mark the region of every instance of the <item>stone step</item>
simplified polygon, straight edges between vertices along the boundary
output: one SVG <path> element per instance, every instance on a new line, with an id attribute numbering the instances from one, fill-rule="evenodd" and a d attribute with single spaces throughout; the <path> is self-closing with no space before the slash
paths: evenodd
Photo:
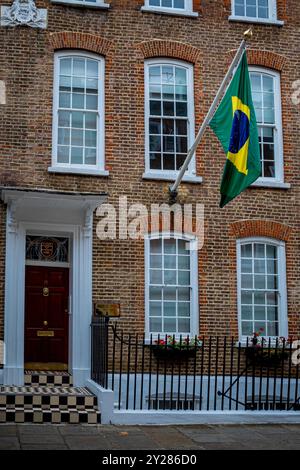
<path id="1" fill-rule="evenodd" d="M 27 410 L 35 407 L 39 407 L 43 410 L 48 410 L 58 408 L 62 410 L 67 410 L 70 408 L 74 408 L 78 410 L 89 410 L 97 408 L 97 399 L 87 388 L 81 387 L 71 387 L 27 386 L 22 387 L 10 386 L 2 386 L 0 389 L 0 406 L 6 406 L 7 409 L 14 408 L 15 406 L 22 407 Z"/>
<path id="2" fill-rule="evenodd" d="M 80 424 L 78 423 L 93 424 L 97 424 L 101 422 L 101 417 L 100 412 L 95 409 L 89 410 L 79 410 L 75 408 L 70 408 L 67 410 L 63 410 L 59 408 L 54 408 L 50 410 L 47 410 L 39 408 L 33 408 L 28 410 L 23 407 L 15 406 L 11 409 L 4 406 L 0 406 L 0 423 L 37 423 L 41 424 L 46 423 L 51 423 L 56 424 L 65 423 Z"/>
<path id="3" fill-rule="evenodd" d="M 72 377 L 69 373 L 65 372 L 57 371 L 41 371 L 25 370 L 24 378 L 24 382 L 25 386 L 33 386 L 31 387 L 40 386 L 73 386 L 73 381 Z"/>

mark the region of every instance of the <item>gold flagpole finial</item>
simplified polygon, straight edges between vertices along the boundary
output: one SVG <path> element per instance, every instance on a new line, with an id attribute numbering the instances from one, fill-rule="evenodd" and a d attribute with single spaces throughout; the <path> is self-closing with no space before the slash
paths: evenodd
<path id="1" fill-rule="evenodd" d="M 250 40 L 253 36 L 253 29 L 251 26 L 249 29 L 244 32 L 244 39 L 246 40 Z"/>

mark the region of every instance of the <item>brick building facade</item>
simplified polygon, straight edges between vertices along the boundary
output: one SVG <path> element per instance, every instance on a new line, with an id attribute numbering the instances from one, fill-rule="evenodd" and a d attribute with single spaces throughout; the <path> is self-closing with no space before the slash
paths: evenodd
<path id="1" fill-rule="evenodd" d="M 99 240 L 96 235 L 96 226 L 100 219 L 95 212 L 91 228 L 91 214 L 98 204 L 105 201 L 118 207 L 120 196 L 127 196 L 129 205 L 135 203 L 149 204 L 168 202 L 167 192 L 171 175 L 165 171 L 145 174 L 145 72 L 145 63 L 190 65 L 192 69 L 195 133 L 205 116 L 249 21 L 254 23 L 254 36 L 248 48 L 248 61 L 254 73 L 275 72 L 281 91 L 282 134 L 274 144 L 282 148 L 283 164 L 277 154 L 280 177 L 277 181 L 273 175 L 249 189 L 223 209 L 219 209 L 219 185 L 225 158 L 219 143 L 209 129 L 196 153 L 195 168 L 189 180 L 182 183 L 179 196 L 180 202 L 205 204 L 205 244 L 198 254 L 198 276 L 193 281 L 197 292 L 199 311 L 192 334 L 239 336 L 237 268 L 237 240 L 249 239 L 249 243 L 267 243 L 266 238 L 285 248 L 287 299 L 280 299 L 282 309 L 287 312 L 288 326 L 284 333 L 297 336 L 300 332 L 299 313 L 300 302 L 299 233 L 299 128 L 300 104 L 292 98 L 294 82 L 300 78 L 299 40 L 300 5 L 298 0 L 269 0 L 270 18 L 241 18 L 232 11 L 235 4 L 229 0 L 202 0 L 186 1 L 187 11 L 170 7 L 161 8 L 158 2 L 145 2 L 141 0 L 111 0 L 107 2 L 55 2 L 37 0 L 37 7 L 47 9 L 47 28 L 0 26 L 0 79 L 5 83 L 6 95 L 5 104 L 0 105 L 0 139 L 1 153 L 0 182 L 2 189 L 0 247 L 0 338 L 6 341 L 6 368 L 3 377 L 4 382 L 21 384 L 24 359 L 24 238 L 26 234 L 53 236 L 64 236 L 72 224 L 73 247 L 80 259 L 70 268 L 81 272 L 72 276 L 71 291 L 73 311 L 69 318 L 69 345 L 67 361 L 77 383 L 82 385 L 89 373 L 88 328 L 92 312 L 92 302 L 120 304 L 121 315 L 117 322 L 126 330 L 145 331 L 145 253 L 143 240 Z M 72 165 L 56 167 L 52 160 L 53 138 L 53 99 L 55 58 L 60 52 L 100 60 L 103 68 L 105 104 L 104 119 L 105 136 L 103 165 L 92 172 L 73 171 Z M 92 239 L 92 285 L 89 279 L 90 266 L 88 259 Z M 79 344 L 81 327 L 85 338 L 74 353 L 75 343 Z M 92 286 L 92 298 L 82 298 L 88 295 Z M 271 6 L 278 9 L 275 18 Z M 23 231 L 23 243 L 20 237 L 20 225 Z M 284 260 L 277 270 L 284 270 Z M 2 7 L 10 2 L 1 0 Z M 6 249 L 9 236 L 10 249 Z"/>

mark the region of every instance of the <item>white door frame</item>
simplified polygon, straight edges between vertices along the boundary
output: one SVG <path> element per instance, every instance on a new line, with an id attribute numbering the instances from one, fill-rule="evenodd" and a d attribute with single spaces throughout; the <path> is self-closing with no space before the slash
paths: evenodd
<path id="1" fill-rule="evenodd" d="M 5 317 L 4 325 L 5 359 L 3 381 L 5 385 L 24 385 L 24 325 L 25 275 L 25 253 L 26 233 L 32 231 L 53 234 L 69 234 L 72 240 L 72 251 L 70 260 L 71 268 L 71 277 L 70 292 L 72 293 L 69 329 L 69 370 L 73 377 L 74 386 L 84 386 L 90 377 L 91 358 L 90 345 L 90 327 L 92 312 L 92 236 L 93 210 L 103 201 L 97 197 L 97 204 L 95 198 L 87 204 L 85 199 L 77 205 L 83 218 L 79 218 L 78 223 L 65 223 L 19 220 L 27 216 L 32 219 L 36 216 L 33 210 L 26 214 L 24 199 L 19 197 L 17 202 L 8 200 L 7 215 L 6 248 L 5 291 Z M 71 207 L 67 205 L 57 210 L 61 219 L 62 211 L 66 210 L 65 221 Z M 50 208 L 48 215 L 51 214 L 51 202 L 46 198 L 43 202 L 48 203 Z M 74 205 L 74 200 L 72 200 L 72 209 Z"/>

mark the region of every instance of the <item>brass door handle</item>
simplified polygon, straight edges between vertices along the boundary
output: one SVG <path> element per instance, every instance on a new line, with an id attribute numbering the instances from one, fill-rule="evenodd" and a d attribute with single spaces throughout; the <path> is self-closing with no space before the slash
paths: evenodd
<path id="1" fill-rule="evenodd" d="M 43 324 L 44 326 L 48 326 L 48 322 L 46 321 L 44 321 Z"/>

